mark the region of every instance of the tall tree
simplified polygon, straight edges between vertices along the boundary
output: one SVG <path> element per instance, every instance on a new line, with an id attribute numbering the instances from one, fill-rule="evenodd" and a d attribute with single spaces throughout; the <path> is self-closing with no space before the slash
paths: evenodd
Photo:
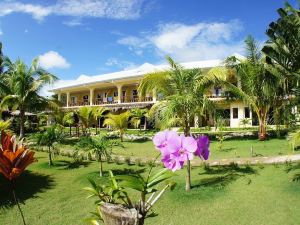
<path id="1" fill-rule="evenodd" d="M 299 79 L 300 75 L 300 10 L 292 7 L 289 3 L 285 3 L 285 7 L 278 9 L 278 13 L 280 17 L 277 21 L 270 23 L 268 30 L 266 32 L 269 38 L 262 50 L 266 54 L 268 58 L 268 62 L 285 75 L 288 80 L 293 80 L 295 83 L 295 79 Z M 299 5 L 300 8 L 300 2 Z"/>
<path id="2" fill-rule="evenodd" d="M 244 100 L 245 103 L 249 104 L 258 117 L 259 123 L 259 140 L 265 140 L 267 132 L 266 131 L 267 120 L 268 114 L 277 101 L 277 100 L 282 99 L 279 93 L 281 82 L 281 76 L 274 71 L 270 71 L 264 57 L 261 52 L 258 44 L 254 39 L 250 36 L 245 40 L 246 48 L 247 59 L 243 60 L 240 60 L 235 57 L 231 57 L 227 59 L 227 67 L 234 70 L 236 75 L 241 82 L 240 88 L 230 83 L 227 83 L 227 86 L 235 93 Z"/>
<path id="3" fill-rule="evenodd" d="M 1 75 L 0 79 L 4 87 L 0 86 L 1 90 L 6 92 L 6 96 L 2 99 L 1 106 L 2 108 L 6 107 L 10 107 L 13 109 L 17 109 L 21 112 L 19 113 L 20 121 L 20 137 L 23 138 L 24 134 L 25 112 L 28 111 L 34 112 L 34 111 L 46 108 L 48 103 L 47 99 L 41 96 L 40 96 L 39 92 L 44 85 L 53 82 L 56 78 L 56 77 L 38 66 L 38 59 L 34 59 L 32 63 L 29 67 L 22 61 L 19 59 L 14 62 L 11 61 L 6 57 L 3 64 L 7 69 Z"/>
<path id="4" fill-rule="evenodd" d="M 141 82 L 138 90 L 140 95 L 144 96 L 148 93 L 150 93 L 154 90 L 162 96 L 164 96 L 164 100 L 160 101 L 153 106 L 152 110 L 161 112 L 159 116 L 162 120 L 163 127 L 169 127 L 176 124 L 180 125 L 183 128 L 185 137 L 190 135 L 190 128 L 192 125 L 195 115 L 203 111 L 207 108 L 213 107 L 213 104 L 204 93 L 208 90 L 212 82 L 209 75 L 205 74 L 199 69 L 185 69 L 180 65 L 174 62 L 174 61 L 171 57 L 167 57 L 167 60 L 171 68 L 167 71 L 151 73 L 144 77 Z M 191 171 L 190 160 L 187 163 L 186 190 L 189 191 L 191 187 L 191 182 L 190 169 Z"/>

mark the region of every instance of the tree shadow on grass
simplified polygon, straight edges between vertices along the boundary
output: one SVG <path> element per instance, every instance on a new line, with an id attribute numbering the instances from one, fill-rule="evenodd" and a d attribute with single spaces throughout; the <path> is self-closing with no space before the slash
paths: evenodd
<path id="1" fill-rule="evenodd" d="M 73 161 L 63 160 L 58 160 L 54 161 L 54 166 L 52 167 L 58 167 L 60 169 L 66 170 L 71 169 L 75 169 L 79 168 L 86 167 L 92 162 L 90 161 L 74 160 Z"/>
<path id="2" fill-rule="evenodd" d="M 232 163 L 233 164 L 223 166 L 219 166 L 215 167 L 205 166 L 204 171 L 203 173 L 199 173 L 199 175 L 207 175 L 207 177 L 200 179 L 200 181 L 195 185 L 191 188 L 207 187 L 218 188 L 223 188 L 230 184 L 231 183 L 241 178 L 246 178 L 247 185 L 251 183 L 251 179 L 246 176 L 251 175 L 258 174 L 257 170 L 256 170 L 252 167 L 250 165 L 242 166 Z"/>
<path id="3" fill-rule="evenodd" d="M 22 203 L 26 200 L 32 198 L 38 198 L 37 194 L 40 193 L 45 192 L 45 191 L 54 187 L 54 179 L 50 176 L 37 173 L 34 173 L 29 171 L 25 171 L 16 181 L 16 189 L 15 189 L 18 200 Z M 16 203 L 14 203 L 9 181 L 2 176 L 0 176 L 0 208 L 7 208 L 11 207 Z"/>

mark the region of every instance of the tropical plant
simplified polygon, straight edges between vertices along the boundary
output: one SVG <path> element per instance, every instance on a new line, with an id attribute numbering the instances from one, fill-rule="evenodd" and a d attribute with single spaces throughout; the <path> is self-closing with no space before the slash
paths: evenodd
<path id="1" fill-rule="evenodd" d="M 54 125 L 48 128 L 47 128 L 45 132 L 40 133 L 36 135 L 36 141 L 38 145 L 42 146 L 46 146 L 48 149 L 48 156 L 49 166 L 51 166 L 53 165 L 52 156 L 55 144 L 60 142 L 63 138 L 63 131 L 61 127 Z"/>
<path id="2" fill-rule="evenodd" d="M 141 125 L 140 127 L 142 117 L 144 117 L 148 111 L 148 109 L 144 109 L 136 108 L 135 109 L 131 109 L 130 111 L 131 115 L 131 119 L 130 121 L 137 130 L 137 128 L 141 129 Z M 145 123 L 146 125 L 146 121 L 145 119 Z"/>
<path id="3" fill-rule="evenodd" d="M 22 219 L 24 225 L 26 225 L 25 219 L 16 195 L 15 191 L 16 183 L 16 179 L 21 175 L 28 165 L 29 165 L 37 160 L 34 157 L 34 152 L 29 150 L 23 145 L 22 140 L 17 144 L 16 137 L 2 131 L 1 136 L 0 160 L 0 173 L 4 175 L 4 177 L 10 181 L 10 185 L 14 200 L 20 212 Z"/>
<path id="4" fill-rule="evenodd" d="M 95 202 L 97 205 L 105 205 L 105 203 L 122 204 L 125 209 L 135 209 L 138 215 L 134 219 L 138 225 L 143 225 L 146 218 L 151 217 L 157 214 L 153 211 L 150 213 L 155 203 L 161 198 L 165 191 L 166 191 L 169 187 L 172 191 L 175 186 L 175 183 L 168 180 L 174 175 L 167 170 L 168 169 L 163 169 L 153 174 L 152 166 L 149 171 L 145 176 L 140 174 L 134 175 L 120 175 L 114 176 L 110 170 L 110 184 L 107 186 L 101 186 L 97 185 L 94 181 L 90 181 L 92 186 L 91 188 L 84 188 L 92 193 L 89 197 L 97 196 L 99 200 Z M 129 196 L 126 190 L 127 188 L 132 189 L 138 192 L 140 197 L 138 201 L 134 202 Z M 102 216 L 104 220 L 110 220 L 110 215 L 102 215 L 105 213 L 101 212 Z M 161 190 L 157 188 L 161 183 L 166 181 L 166 183 Z M 125 218 L 121 218 L 119 219 L 126 223 L 123 224 L 128 224 Z M 95 223 L 96 221 L 92 221 Z"/>
<path id="5" fill-rule="evenodd" d="M 245 129 L 249 124 L 250 126 L 251 122 L 250 118 L 244 118 L 240 120 L 240 125 L 242 125 Z"/>
<path id="6" fill-rule="evenodd" d="M 5 131 L 5 130 L 9 129 L 9 128 L 11 125 L 11 120 L 5 120 L 7 121 L 0 120 L 0 129 L 1 131 Z"/>
<path id="7" fill-rule="evenodd" d="M 118 114 L 113 114 L 111 113 L 107 115 L 105 120 L 104 121 L 104 125 L 112 126 L 111 127 L 112 129 L 118 131 L 120 135 L 121 142 L 123 142 L 123 137 L 128 127 L 129 120 L 130 114 L 127 110 L 126 112 L 125 112 Z"/>
<path id="8" fill-rule="evenodd" d="M 270 23 L 268 30 L 266 32 L 269 38 L 262 50 L 268 57 L 268 63 L 270 64 L 280 71 L 285 77 L 286 84 L 296 86 L 300 75 L 300 41 L 299 43 L 300 35 L 300 10 L 293 7 L 286 1 L 284 8 L 278 9 L 278 13 L 280 17 L 277 21 Z M 291 86 L 286 86 L 286 91 L 292 91 Z"/>
<path id="9" fill-rule="evenodd" d="M 166 71 L 152 73 L 145 75 L 141 82 L 138 90 L 141 96 L 144 96 L 154 90 L 160 95 L 165 98 L 153 105 L 149 114 L 156 114 L 156 119 L 160 120 L 161 128 L 168 128 L 175 125 L 180 125 L 183 129 L 185 136 L 190 136 L 190 128 L 194 119 L 195 115 L 202 114 L 208 109 L 212 109 L 214 105 L 204 93 L 213 85 L 216 77 L 209 74 L 205 74 L 199 69 L 185 69 L 180 65 L 174 62 L 171 57 L 167 57 L 167 60 L 170 66 L 170 70 Z M 189 159 L 187 163 L 186 190 L 189 191 L 191 187 L 190 164 Z"/>
<path id="10" fill-rule="evenodd" d="M 120 146 L 120 145 L 117 141 L 108 139 L 104 136 L 96 137 L 85 136 L 81 138 L 76 147 L 79 150 L 83 149 L 94 154 L 98 162 L 100 162 L 100 167 L 99 174 L 101 178 L 103 175 L 103 160 L 105 157 L 108 161 L 111 157 L 112 152 L 112 148 L 115 146 Z"/>
<path id="11" fill-rule="evenodd" d="M 77 112 L 77 114 L 82 125 L 83 134 L 86 135 L 89 133 L 89 129 L 92 125 L 94 121 L 94 112 L 92 107 L 88 106 L 83 106 L 85 107 L 81 107 Z"/>
<path id="12" fill-rule="evenodd" d="M 72 136 L 72 125 L 73 125 L 75 121 L 74 116 L 74 112 L 69 112 L 65 113 L 65 114 L 63 118 L 63 123 L 64 125 L 68 125 L 69 127 L 69 135 Z"/>
<path id="13" fill-rule="evenodd" d="M 299 81 L 300 73 L 300 13 L 299 9 L 293 8 L 287 1 L 284 8 L 277 9 L 280 17 L 277 21 L 270 23 L 267 33 L 269 38 L 262 50 L 267 55 L 267 62 L 273 70 L 282 75 L 282 80 L 281 78 L 283 96 L 285 96 L 285 101 L 279 107 L 277 106 L 274 111 L 276 119 L 283 116 L 284 121 L 286 126 L 288 126 L 295 123 L 294 116 L 291 109 L 297 109 L 293 106 L 299 105 L 300 99 Z"/>
<path id="14" fill-rule="evenodd" d="M 104 114 L 107 110 L 106 108 L 102 107 L 98 107 L 93 109 L 93 114 L 96 125 L 96 134 L 98 134 L 97 128 L 99 125 L 99 130 L 100 128 L 100 123 L 98 124 L 98 119 L 102 118 L 104 115 Z"/>
<path id="15" fill-rule="evenodd" d="M 228 82 L 226 84 L 229 89 L 243 99 L 245 103 L 249 104 L 253 110 L 256 114 L 259 121 L 259 140 L 265 140 L 267 133 L 266 129 L 267 119 L 270 110 L 279 99 L 283 100 L 280 92 L 279 92 L 281 85 L 281 76 L 274 71 L 270 71 L 264 57 L 259 49 L 259 44 L 253 39 L 250 35 L 245 41 L 246 46 L 247 60 L 241 60 L 234 57 L 230 57 L 226 60 L 227 66 L 232 73 L 232 69 L 234 70 L 238 80 L 242 81 L 240 87 L 234 85 Z"/>
<path id="16" fill-rule="evenodd" d="M 53 82 L 56 78 L 56 77 L 38 66 L 38 59 L 34 59 L 32 63 L 29 67 L 22 61 L 19 59 L 14 62 L 10 61 L 7 57 L 5 57 L 2 64 L 6 70 L 1 74 L 0 81 L 1 79 L 0 92 L 7 94 L 3 98 L 1 102 L 1 108 L 5 108 L 10 107 L 13 109 L 17 109 L 21 112 L 19 113 L 20 121 L 20 138 L 24 138 L 25 111 L 35 111 L 41 109 L 45 109 L 48 103 L 47 99 L 39 95 L 39 92 L 44 85 Z"/>

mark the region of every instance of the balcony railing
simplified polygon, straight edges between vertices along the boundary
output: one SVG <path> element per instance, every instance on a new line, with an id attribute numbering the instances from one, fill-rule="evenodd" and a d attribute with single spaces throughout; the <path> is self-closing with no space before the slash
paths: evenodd
<path id="1" fill-rule="evenodd" d="M 153 98 L 152 97 L 148 97 L 142 98 L 142 99 L 137 96 L 136 96 L 129 98 L 124 98 L 126 97 L 121 98 L 121 103 L 130 103 L 147 102 L 152 102 L 153 100 Z M 93 105 L 102 105 L 113 104 L 117 104 L 119 103 L 117 98 L 110 99 L 104 98 L 106 99 L 99 99 L 95 101 L 93 101 Z M 90 105 L 90 101 L 81 101 L 83 102 L 76 101 L 78 102 L 73 102 L 69 103 L 69 107 L 85 106 Z M 65 102 L 64 107 L 66 107 L 66 103 Z"/>

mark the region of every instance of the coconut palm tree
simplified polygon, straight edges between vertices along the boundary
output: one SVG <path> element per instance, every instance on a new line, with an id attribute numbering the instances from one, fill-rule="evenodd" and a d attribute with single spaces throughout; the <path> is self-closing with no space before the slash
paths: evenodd
<path id="1" fill-rule="evenodd" d="M 126 112 L 125 112 L 118 114 L 113 114 L 111 113 L 107 115 L 105 120 L 104 121 L 104 125 L 108 125 L 111 126 L 112 129 L 118 131 L 120 135 L 120 139 L 122 143 L 123 141 L 123 137 L 128 127 L 129 120 L 130 114 L 127 110 Z"/>
<path id="2" fill-rule="evenodd" d="M 94 121 L 94 111 L 92 107 L 88 106 L 83 106 L 85 107 L 81 107 L 77 112 L 77 114 L 82 125 L 83 130 L 83 134 L 86 135 L 87 135 L 87 132 L 89 132 L 89 129 L 92 125 Z"/>
<path id="3" fill-rule="evenodd" d="M 98 129 L 98 125 L 100 130 L 100 124 L 98 124 L 98 119 L 102 118 L 104 115 L 104 114 L 107 110 L 106 108 L 102 107 L 97 107 L 93 109 L 93 114 L 96 125 L 96 134 L 98 134 L 97 127 Z"/>
<path id="4" fill-rule="evenodd" d="M 236 86 L 227 82 L 226 86 L 232 91 L 244 100 L 244 102 L 250 105 L 253 110 L 256 114 L 259 121 L 259 140 L 266 140 L 266 127 L 268 114 L 270 110 L 279 100 L 283 100 L 280 89 L 281 87 L 281 76 L 277 73 L 269 68 L 266 63 L 265 58 L 260 51 L 258 43 L 253 39 L 250 35 L 245 41 L 246 46 L 247 60 L 240 60 L 235 57 L 231 57 L 226 60 L 227 67 L 234 70 L 236 75 L 241 82 L 241 86 L 239 87 Z"/>
<path id="5" fill-rule="evenodd" d="M 158 102 L 151 108 L 150 113 L 159 112 L 157 117 L 161 119 L 162 128 L 169 127 L 176 125 L 180 125 L 183 129 L 185 137 L 190 135 L 190 128 L 192 125 L 195 115 L 203 113 L 209 108 L 213 108 L 214 104 L 209 100 L 205 93 L 210 87 L 214 83 L 215 75 L 205 74 L 199 69 L 186 69 L 174 62 L 174 61 L 171 57 L 167 57 L 167 60 L 171 68 L 167 71 L 151 73 L 143 77 L 138 90 L 140 95 L 144 96 L 148 93 L 150 93 L 154 90 L 163 97 L 163 100 Z M 191 187 L 190 166 L 190 161 L 188 161 L 187 164 L 186 190 L 189 191 Z"/>
<path id="6" fill-rule="evenodd" d="M 131 109 L 130 112 L 132 117 L 130 122 L 134 125 L 135 129 L 136 128 L 142 129 L 141 128 L 140 126 L 142 117 L 144 117 L 148 111 L 148 109 L 144 109 L 136 108 L 135 109 Z M 146 127 L 146 119 L 145 121 L 145 129 Z"/>
<path id="7" fill-rule="evenodd" d="M 13 109 L 17 109 L 21 112 L 19 113 L 20 121 L 20 138 L 24 137 L 25 111 L 34 111 L 46 108 L 47 104 L 47 99 L 39 95 L 39 92 L 44 85 L 53 82 L 56 78 L 56 77 L 38 66 L 38 59 L 34 59 L 32 63 L 29 67 L 22 61 L 19 59 L 14 62 L 10 61 L 8 58 L 4 58 L 3 64 L 6 69 L 1 75 L 0 79 L 2 84 L 0 86 L 1 92 L 5 92 L 6 96 L 2 99 L 1 106 L 3 108 L 11 107 Z"/>
<path id="8" fill-rule="evenodd" d="M 63 118 L 63 124 L 69 126 L 69 135 L 72 136 L 72 125 L 73 125 L 75 121 L 74 116 L 74 112 L 70 111 L 72 112 L 66 112 Z"/>

